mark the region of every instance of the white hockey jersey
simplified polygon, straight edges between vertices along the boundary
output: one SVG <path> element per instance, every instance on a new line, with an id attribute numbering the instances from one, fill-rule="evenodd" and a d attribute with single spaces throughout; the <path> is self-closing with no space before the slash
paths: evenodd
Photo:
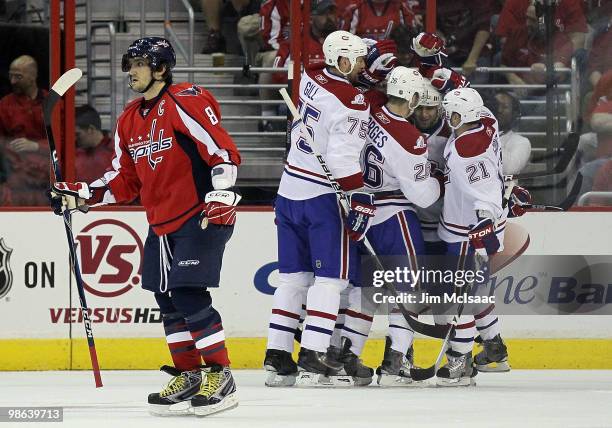
<path id="1" fill-rule="evenodd" d="M 380 224 L 400 211 L 408 209 L 414 210 L 414 205 L 424 207 L 432 205 L 440 196 L 440 186 L 438 180 L 430 176 L 430 165 L 428 159 L 427 143 L 423 135 L 406 119 L 391 112 L 386 107 L 372 104 L 368 127 L 366 147 L 362 155 L 362 163 L 364 171 L 364 182 L 369 191 L 373 192 L 376 196 L 375 204 L 378 209 L 372 224 Z"/>
<path id="2" fill-rule="evenodd" d="M 451 131 L 442 116 L 437 123 L 430 129 L 421 131 L 426 136 L 428 153 L 428 157 L 431 163 L 442 171 L 445 169 L 444 150 L 451 132 Z M 440 241 L 437 230 L 443 205 L 443 199 L 440 199 L 430 206 L 425 208 L 417 207 L 416 212 L 421 224 L 424 240 L 430 242 Z"/>
<path id="3" fill-rule="evenodd" d="M 499 141 L 497 119 L 485 107 L 480 126 L 468 131 L 457 137 L 452 132 L 444 151 L 444 157 L 446 162 L 445 175 L 446 181 L 443 211 L 438 228 L 438 233 L 441 239 L 446 242 L 460 242 L 468 240 L 468 233 L 472 225 L 478 222 L 476 210 L 486 210 L 494 215 L 496 222 L 496 232 L 503 247 L 503 231 L 505 227 L 506 210 L 502 209 L 502 200 L 504 188 L 502 169 L 501 147 Z"/>
<path id="4" fill-rule="evenodd" d="M 360 162 L 360 155 L 365 143 L 369 113 L 370 108 L 365 96 L 346 79 L 334 75 L 325 69 L 308 71 L 301 75 L 299 98 L 299 110 L 305 125 L 335 178 L 344 190 L 352 190 L 363 186 Z M 291 132 L 291 146 L 279 187 L 278 194 L 291 200 L 303 200 L 313 198 L 333 191 L 301 130 L 300 122 L 294 121 Z"/>

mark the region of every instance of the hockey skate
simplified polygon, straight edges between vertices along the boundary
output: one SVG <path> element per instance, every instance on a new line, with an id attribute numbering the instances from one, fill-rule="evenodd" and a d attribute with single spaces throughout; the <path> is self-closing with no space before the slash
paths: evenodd
<path id="1" fill-rule="evenodd" d="M 447 364 L 437 370 L 436 377 L 436 385 L 445 387 L 464 386 L 473 386 L 477 384 L 473 378 L 477 375 L 477 371 L 473 365 L 473 361 L 471 353 L 463 354 L 450 350 L 446 352 L 447 360 Z"/>
<path id="2" fill-rule="evenodd" d="M 381 365 L 376 369 L 377 379 L 377 385 L 384 387 L 415 386 L 422 386 L 423 382 L 413 380 L 410 375 L 410 368 L 414 367 L 413 360 L 414 351 L 412 345 L 409 349 L 406 355 L 391 348 L 392 343 L 391 339 L 388 335 L 386 339 L 384 355 Z"/>
<path id="3" fill-rule="evenodd" d="M 296 381 L 297 371 L 297 364 L 294 362 L 290 353 L 286 351 L 271 349 L 267 349 L 264 364 L 264 368 L 267 372 L 267 375 L 265 385 L 271 387 L 289 387 L 294 385 Z"/>
<path id="4" fill-rule="evenodd" d="M 236 394 L 236 386 L 229 367 L 223 367 L 219 365 L 214 365 L 203 369 L 203 379 L 199 390 L 191 399 L 191 405 L 196 416 L 206 416 L 234 408 L 238 406 L 238 400 Z"/>
<path id="5" fill-rule="evenodd" d="M 306 348 L 301 348 L 298 358 L 298 375 L 296 379 L 296 386 L 309 387 L 322 387 L 339 386 L 334 384 L 330 378 L 337 375 L 343 367 L 343 364 L 327 353 L 310 350 Z M 350 386 L 350 380 L 347 378 L 346 386 Z M 342 382 L 342 379 L 333 379 Z"/>
<path id="6" fill-rule="evenodd" d="M 162 366 L 160 370 L 167 373 L 173 377 L 161 392 L 149 394 L 148 399 L 150 413 L 157 416 L 183 415 L 191 413 L 191 408 L 189 401 L 199 390 L 202 383 L 202 373 L 198 370 L 181 372 L 180 370 L 170 366 Z"/>
<path id="7" fill-rule="evenodd" d="M 511 370 L 511 368 L 508 362 L 508 357 L 507 348 L 499 334 L 492 339 L 482 341 L 483 350 L 474 357 L 475 366 L 479 372 L 507 372 Z"/>
<path id="8" fill-rule="evenodd" d="M 373 369 L 364 365 L 359 357 L 352 352 L 350 350 L 352 343 L 350 339 L 346 337 L 342 337 L 342 347 L 340 350 L 339 360 L 343 365 L 343 367 L 338 374 L 338 376 L 348 376 L 352 382 L 353 386 L 368 386 L 372 381 L 374 372 Z"/>

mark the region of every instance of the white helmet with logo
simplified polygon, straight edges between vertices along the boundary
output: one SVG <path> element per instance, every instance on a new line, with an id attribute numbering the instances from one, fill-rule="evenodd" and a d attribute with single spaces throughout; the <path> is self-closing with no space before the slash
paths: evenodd
<path id="1" fill-rule="evenodd" d="M 326 37 L 323 43 L 323 51 L 325 59 L 325 63 L 330 66 L 336 67 L 339 71 L 345 75 L 350 74 L 353 70 L 357 61 L 357 58 L 367 55 L 367 46 L 360 37 L 346 31 L 334 31 Z M 351 69 L 347 73 L 340 71 L 338 62 L 340 57 L 345 57 L 349 59 L 351 65 Z"/>
<path id="2" fill-rule="evenodd" d="M 456 129 L 464 124 L 480 120 L 484 104 L 480 95 L 474 88 L 458 88 L 447 93 L 444 98 L 442 104 L 445 111 L 446 120 L 451 128 Z M 451 126 L 451 119 L 452 113 L 457 113 L 460 117 L 460 122 L 455 126 Z"/>
<path id="3" fill-rule="evenodd" d="M 409 68 L 402 66 L 396 66 L 389 74 L 387 78 L 387 88 L 386 86 L 387 95 L 393 96 L 407 100 L 410 104 L 409 106 L 412 110 L 419 106 L 425 90 L 425 81 L 416 68 Z M 416 103 L 413 106 L 413 99 L 415 94 L 418 95 Z"/>
<path id="4" fill-rule="evenodd" d="M 421 99 L 420 106 L 433 107 L 440 107 L 442 102 L 442 96 L 438 90 L 426 79 L 424 79 L 424 86 L 425 90 L 423 95 Z"/>

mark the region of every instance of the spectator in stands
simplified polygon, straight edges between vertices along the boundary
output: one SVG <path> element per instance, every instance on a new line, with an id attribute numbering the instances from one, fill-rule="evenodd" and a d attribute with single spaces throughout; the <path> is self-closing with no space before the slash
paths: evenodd
<path id="1" fill-rule="evenodd" d="M 528 163 L 531 155 L 531 144 L 529 140 L 515 131 L 518 126 L 520 118 L 520 104 L 518 98 L 509 92 L 503 90 L 498 92 L 491 96 L 485 97 L 487 105 L 498 120 L 500 142 L 502 149 L 503 169 L 503 173 L 507 175 L 512 175 L 519 174 L 525 167 Z"/>
<path id="2" fill-rule="evenodd" d="M 537 18 L 535 7 L 530 5 L 526 10 L 525 21 L 507 33 L 508 37 L 503 47 L 501 61 L 503 66 L 514 67 L 531 67 L 533 73 L 506 73 L 506 77 L 511 84 L 530 84 L 543 83 L 545 79 L 546 45 L 546 38 L 541 18 Z M 572 42 L 565 32 L 554 31 L 554 68 L 565 67 L 570 65 L 573 48 Z M 558 81 L 567 76 L 558 76 Z M 524 96 L 525 91 L 516 91 Z"/>
<path id="3" fill-rule="evenodd" d="M 376 40 L 383 40 L 389 38 L 394 27 L 401 25 L 405 25 L 416 30 L 419 32 L 422 26 L 422 17 L 418 16 L 416 11 L 412 9 L 410 2 L 406 0 L 360 0 L 348 6 L 346 10 L 342 13 L 342 17 L 340 23 L 340 29 L 345 30 L 364 38 L 368 38 Z"/>
<path id="4" fill-rule="evenodd" d="M 579 170 L 583 177 L 582 185 L 580 190 L 580 194 L 593 190 L 594 184 L 597 180 L 598 188 L 604 185 L 601 183 L 610 182 L 610 177 L 605 177 L 601 176 L 609 169 L 602 169 L 603 166 L 609 163 L 612 158 L 612 100 L 603 97 L 597 105 L 594 110 L 590 120 L 591 128 L 596 135 L 597 139 L 597 147 L 592 160 L 583 164 Z"/>
<path id="5" fill-rule="evenodd" d="M 311 7 L 311 18 L 310 33 L 306 38 L 306 53 L 302 56 L 307 58 L 304 65 L 307 69 L 316 68 L 324 67 L 324 57 L 322 49 L 322 44 L 327 35 L 338 29 L 337 17 L 336 14 L 337 10 L 335 1 L 331 0 L 312 0 Z M 290 44 L 288 39 L 280 43 L 278 52 L 274 62 L 274 67 L 285 67 L 290 56 Z M 276 79 L 277 82 L 282 81 L 286 81 L 286 74 L 279 74 Z"/>
<path id="6" fill-rule="evenodd" d="M 492 0 L 437 0 L 437 32 L 444 40 L 449 62 L 451 66 L 463 67 L 463 75 L 470 76 L 477 66 L 491 66 L 489 41 L 491 20 L 494 8 Z M 475 82 L 475 78 L 471 78 L 473 84 Z"/>
<path id="7" fill-rule="evenodd" d="M 202 9 L 209 31 L 206 45 L 201 52 L 204 54 L 221 53 L 226 52 L 226 42 L 221 30 L 222 26 L 221 24 L 224 17 L 238 17 L 238 21 L 243 17 L 259 13 L 260 4 L 260 0 L 200 0 Z M 234 28 L 234 33 L 238 30 Z"/>
<path id="8" fill-rule="evenodd" d="M 290 4 L 289 0 L 267 0 L 262 3 L 259 14 L 261 23 L 260 28 L 260 34 L 261 40 L 260 45 L 261 49 L 256 58 L 256 65 L 260 65 L 263 67 L 273 67 L 276 56 L 281 42 L 289 40 L 290 32 Z M 281 123 L 265 120 L 261 122 L 259 127 L 260 131 L 271 131 L 280 130 Z M 278 93 L 274 90 L 260 89 L 260 96 L 262 100 L 269 100 L 278 98 Z M 278 114 L 276 105 L 264 104 L 262 107 L 262 116 L 274 116 Z M 259 78 L 259 84 L 268 84 L 273 83 L 273 77 L 271 73 L 260 73 Z"/>
<path id="9" fill-rule="evenodd" d="M 398 25 L 391 31 L 390 39 L 396 43 L 397 49 L 397 56 L 399 63 L 399 65 L 407 67 L 418 67 L 418 63 L 415 62 L 415 54 L 411 47 L 413 38 L 419 33 L 405 25 Z"/>
<path id="10" fill-rule="evenodd" d="M 589 81 L 594 88 L 601 78 L 602 74 L 609 70 L 612 70 L 612 17 L 609 17 L 607 26 L 604 28 L 602 32 L 595 36 L 589 56 L 587 70 Z"/>
<path id="11" fill-rule="evenodd" d="M 76 142 L 77 146 L 75 159 L 77 180 L 89 183 L 94 181 L 105 173 L 115 154 L 113 141 L 106 132 L 102 131 L 101 126 L 101 120 L 97 111 L 92 107 L 88 105 L 83 105 L 75 109 L 76 119 Z"/>
<path id="12" fill-rule="evenodd" d="M 42 104 L 47 92 L 37 87 L 38 65 L 32 56 L 23 55 L 15 59 L 10 65 L 9 76 L 12 92 L 0 100 L 0 148 L 7 165 L 6 179 L 3 199 L 0 203 L 4 205 L 30 206 L 47 205 L 47 200 L 45 192 L 49 185 L 49 150 L 42 113 Z"/>
<path id="13" fill-rule="evenodd" d="M 571 40 L 572 46 L 570 55 L 577 49 L 585 48 L 585 38 L 588 30 L 586 20 L 580 0 L 560 0 L 555 9 L 555 15 L 554 20 L 557 33 L 561 33 Z M 496 28 L 496 34 L 501 37 L 509 40 L 514 37 L 512 33 L 518 28 L 525 28 L 527 16 L 534 14 L 527 14 L 528 7 L 533 7 L 535 13 L 535 8 L 533 0 L 506 0 L 500 16 L 498 24 Z M 537 16 L 536 19 L 541 17 L 542 16 Z"/>

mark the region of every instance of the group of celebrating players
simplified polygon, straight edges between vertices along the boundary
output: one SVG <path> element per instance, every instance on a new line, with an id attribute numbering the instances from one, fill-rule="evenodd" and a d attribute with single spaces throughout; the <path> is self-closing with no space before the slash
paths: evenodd
<path id="1" fill-rule="evenodd" d="M 361 246 L 365 238 L 377 256 L 405 256 L 405 264 L 416 271 L 419 256 L 426 254 L 450 255 L 458 261 L 457 270 L 473 266 L 475 255 L 484 260 L 502 250 L 506 217 L 524 214 L 523 204 L 531 201 L 527 191 L 515 185 L 507 191 L 502 173 L 502 160 L 497 121 L 480 96 L 461 75 L 442 65 L 443 41 L 433 33 L 422 33 L 413 39 L 412 48 L 419 57 L 419 69 L 397 66 L 391 41 L 375 42 L 338 30 L 324 40 L 325 69 L 306 71 L 301 77 L 299 93 L 300 118 L 294 119 L 289 153 L 275 203 L 279 261 L 279 285 L 274 295 L 265 362 L 268 386 L 369 385 L 375 372 L 359 360 L 371 327 L 376 305 L 364 304 L 358 283 Z M 476 315 L 460 314 L 446 351 L 447 363 L 436 371 L 436 383 L 441 386 L 470 386 L 478 371 L 509 371 L 508 354 L 492 304 Z M 389 328 L 382 362 L 376 371 L 379 386 L 411 386 L 419 384 L 411 379 L 413 330 L 398 308 L 389 308 Z M 312 142 L 350 201 L 350 210 L 343 214 L 333 188 L 308 143 Z M 301 332 L 301 346 L 297 363 L 292 358 L 294 337 Z M 471 358 L 476 331 L 483 341 L 483 351 Z M 433 314 L 437 324 L 450 323 L 450 316 Z"/>
<path id="2" fill-rule="evenodd" d="M 325 67 L 302 73 L 299 90 L 300 117 L 293 118 L 291 145 L 275 204 L 280 280 L 274 296 L 265 363 L 268 386 L 369 385 L 375 373 L 359 361 L 376 309 L 361 305 L 357 277 L 362 244 L 365 237 L 378 255 L 404 256 L 407 266 L 415 270 L 419 254 L 453 254 L 467 266 L 475 253 L 484 259 L 502 249 L 505 217 L 521 215 L 531 196 L 519 186 L 504 190 L 501 151 L 496 120 L 463 77 L 442 65 L 443 41 L 433 34 L 421 33 L 412 42 L 421 64 L 417 70 L 398 66 L 392 42 L 365 40 L 345 31 L 334 31 L 324 40 Z M 115 157 L 105 175 L 92 183 L 53 182 L 49 195 L 55 214 L 86 210 L 84 206 L 131 202 L 138 196 L 149 221 L 142 271 L 142 288 L 152 291 L 162 314 L 166 340 L 174 365 L 161 368 L 173 377 L 161 391 L 148 395 L 150 410 L 155 415 L 181 414 L 210 415 L 239 405 L 220 314 L 214 307 L 209 289 L 219 286 L 222 257 L 236 220 L 235 208 L 241 198 L 235 185 L 241 155 L 222 125 L 219 104 L 207 90 L 193 83 L 173 83 L 172 70 L 177 63 L 171 43 L 160 37 L 144 37 L 131 44 L 123 58 L 122 69 L 128 74 L 130 89 L 144 95 L 128 104 L 117 122 L 114 135 Z M 509 370 L 506 348 L 500 336 L 499 324 L 491 305 L 477 315 L 461 315 L 446 352 L 448 363 L 437 370 L 437 382 L 443 386 L 470 385 L 478 370 Z M 415 385 L 410 376 L 413 330 L 396 308 L 389 308 L 389 335 L 381 365 L 376 371 L 380 386 Z M 328 177 L 332 176 L 350 201 L 350 208 L 343 212 Z M 471 356 L 477 329 L 485 348 L 473 361 Z M 292 360 L 293 342 L 301 330 L 301 348 L 297 364 Z M 438 314 L 436 321 L 444 325 L 449 320 Z M 321 158 L 329 170 L 323 172 Z"/>

